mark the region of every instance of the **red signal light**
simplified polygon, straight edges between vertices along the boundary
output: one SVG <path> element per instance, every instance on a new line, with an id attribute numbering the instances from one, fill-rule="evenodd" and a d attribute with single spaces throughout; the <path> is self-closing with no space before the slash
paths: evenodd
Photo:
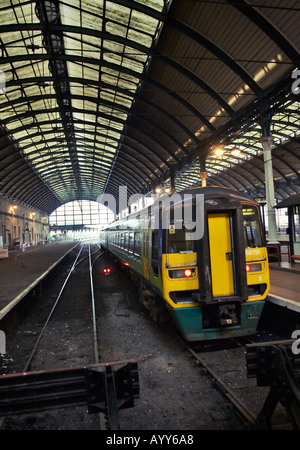
<path id="1" fill-rule="evenodd" d="M 111 273 L 111 269 L 109 267 L 105 267 L 103 270 L 103 273 L 107 275 L 109 275 Z"/>
<path id="2" fill-rule="evenodd" d="M 192 270 L 188 269 L 184 270 L 184 276 L 187 277 L 191 277 L 193 274 Z"/>

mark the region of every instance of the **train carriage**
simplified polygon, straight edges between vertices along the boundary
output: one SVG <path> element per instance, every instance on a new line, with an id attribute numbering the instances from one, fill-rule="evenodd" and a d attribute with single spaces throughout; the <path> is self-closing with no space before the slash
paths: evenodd
<path id="1" fill-rule="evenodd" d="M 205 187 L 192 189 L 163 199 L 159 199 L 150 207 L 112 223 L 101 232 L 101 244 L 125 266 L 130 270 L 139 286 L 141 299 L 148 308 L 152 316 L 157 319 L 163 304 L 167 309 L 184 339 L 188 341 L 195 341 L 236 337 L 255 334 L 269 288 L 269 274 L 268 259 L 259 206 L 254 200 L 243 194 L 225 188 L 213 187 Z M 185 215 L 188 211 L 189 220 L 185 220 Z"/>

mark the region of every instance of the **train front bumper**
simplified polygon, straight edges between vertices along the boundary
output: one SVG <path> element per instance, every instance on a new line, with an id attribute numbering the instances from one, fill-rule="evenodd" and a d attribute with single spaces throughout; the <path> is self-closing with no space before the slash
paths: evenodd
<path id="1" fill-rule="evenodd" d="M 238 324 L 234 321 L 225 321 L 220 320 L 218 327 L 215 320 L 211 325 L 204 320 L 202 307 L 201 305 L 193 307 L 179 308 L 171 308 L 170 305 L 167 305 L 169 312 L 173 320 L 181 332 L 182 337 L 188 341 L 197 341 L 217 339 L 224 339 L 255 334 L 257 329 L 258 325 L 265 303 L 264 301 L 253 301 L 240 304 L 240 308 Z"/>

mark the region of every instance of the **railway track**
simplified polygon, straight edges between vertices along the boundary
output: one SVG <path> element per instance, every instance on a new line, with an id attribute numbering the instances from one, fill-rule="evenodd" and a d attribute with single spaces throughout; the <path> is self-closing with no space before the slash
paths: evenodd
<path id="1" fill-rule="evenodd" d="M 247 380 L 246 371 L 245 347 L 240 343 L 232 347 L 202 347 L 200 352 L 198 348 L 188 346 L 188 354 L 184 342 L 175 338 L 172 333 L 174 327 L 169 323 L 162 326 L 152 321 L 140 303 L 134 287 L 130 288 L 127 272 L 111 265 L 112 273 L 108 278 L 103 275 L 103 268 L 108 263 L 100 257 L 101 253 L 96 247 L 95 253 L 87 247 L 80 252 L 72 271 L 72 260 L 70 283 L 66 283 L 62 297 L 52 312 L 59 294 L 50 291 L 51 303 L 49 297 L 46 316 L 43 310 L 43 323 L 39 323 L 39 332 L 35 326 L 41 315 L 41 308 L 32 316 L 30 312 L 31 322 L 16 333 L 12 346 L 20 345 L 20 337 L 25 350 L 18 354 L 35 354 L 30 363 L 26 359 L 26 364 L 30 370 L 48 369 L 52 367 L 87 365 L 107 361 L 118 361 L 129 358 L 139 360 L 139 377 L 141 381 L 141 391 L 140 400 L 135 409 L 121 412 L 121 429 L 139 430 L 170 429 L 178 430 L 209 429 L 250 429 L 266 397 L 266 387 L 258 391 L 255 380 Z M 69 407 L 70 415 L 83 414 L 78 422 L 77 418 L 71 423 L 80 423 L 83 429 L 103 429 L 107 425 L 102 416 L 98 417 L 94 414 L 85 414 Z M 65 423 L 68 419 L 65 411 L 57 411 L 54 426 L 49 418 L 40 424 L 40 429 L 57 428 L 60 420 Z M 24 369 L 24 362 L 18 361 L 19 367 L 13 366 L 13 370 L 18 372 Z M 51 311 L 52 314 L 40 340 L 39 335 Z M 93 283 L 89 276 L 90 272 L 97 276 Z M 195 370 L 195 365 L 202 368 L 203 375 Z M 33 352 L 35 340 L 39 340 L 38 348 Z M 57 283 L 58 274 L 53 274 L 53 280 Z M 25 430 L 27 425 L 22 423 L 20 428 Z M 92 306 L 91 296 L 96 303 Z M 83 325 L 83 318 L 88 326 Z M 64 283 L 61 279 L 59 286 Z"/>
<path id="2" fill-rule="evenodd" d="M 30 337 L 30 350 L 24 347 L 24 353 L 29 354 L 19 373 L 32 374 L 43 375 L 37 371 L 42 370 L 48 372 L 52 377 L 53 367 L 59 367 L 55 375 L 57 375 L 62 366 L 61 362 L 63 358 L 63 367 L 76 365 L 78 359 L 84 359 L 84 367 L 91 368 L 87 376 L 93 376 L 94 371 L 103 371 L 99 362 L 99 342 L 96 317 L 97 315 L 94 291 L 93 269 L 95 264 L 104 254 L 98 245 L 79 244 L 76 248 L 76 254 L 72 263 L 64 276 L 60 290 L 47 302 L 52 304 L 50 310 L 45 317 L 45 311 L 38 310 L 37 315 L 33 320 L 38 319 L 39 323 L 39 332 L 33 323 L 27 325 L 28 331 L 20 331 L 26 338 Z M 66 334 L 62 328 L 68 329 L 73 321 L 79 325 L 78 316 L 83 313 L 91 323 L 89 336 L 85 335 L 79 336 L 74 327 L 75 338 L 71 340 L 65 339 Z M 105 416 L 101 411 L 98 415 L 98 425 L 100 429 L 116 429 L 118 425 L 118 419 L 116 413 L 116 405 L 112 406 Z M 74 298 L 74 279 L 78 279 L 79 285 L 81 277 L 86 288 L 85 298 L 83 311 L 76 312 L 76 298 L 73 303 L 69 298 Z M 103 379 L 107 383 L 109 370 L 118 370 L 107 364 L 103 377 L 98 374 L 98 383 Z M 45 393 L 50 390 L 50 385 L 62 383 L 55 378 L 54 381 L 50 379 L 43 385 Z M 69 376 L 71 381 L 63 381 L 75 386 L 77 374 L 74 375 L 74 383 L 72 371 L 63 374 L 66 380 Z M 93 390 L 94 380 L 86 395 L 90 397 L 94 395 Z M 25 401 L 25 396 L 15 403 L 20 409 L 20 404 Z M 33 389 L 37 389 L 35 382 L 29 378 L 28 384 L 32 383 Z M 55 342 L 53 349 L 53 335 L 62 337 Z M 52 398 L 48 393 L 49 405 L 56 394 L 51 392 Z M 109 391 L 112 397 L 115 395 L 114 386 Z M 24 391 L 30 387 L 20 385 Z M 69 282 L 72 278 L 72 289 L 69 288 Z M 69 347 L 67 351 L 62 350 L 64 346 Z M 17 365 L 22 364 L 21 357 Z M 80 404 L 80 399 L 73 402 Z M 2 420 L 1 428 L 6 423 Z M 63 353 L 65 357 L 61 358 L 60 353 Z M 76 397 L 76 391 L 74 387 L 74 397 Z M 54 279 L 57 287 L 58 280 Z M 7 400 L 3 401 L 4 408 Z M 61 347 L 57 343 L 60 339 Z M 89 409 L 96 408 L 89 405 Z M 82 353 L 76 356 L 76 352 Z M 42 403 L 42 399 L 36 402 Z M 87 283 L 87 273 L 89 282 Z M 42 384 L 42 380 L 37 382 Z M 91 405 L 93 400 L 89 400 Z M 38 393 L 36 396 L 42 395 Z"/>
<path id="3" fill-rule="evenodd" d="M 212 379 L 214 384 L 218 389 L 233 406 L 244 421 L 251 426 L 254 426 L 256 419 L 256 415 L 244 402 L 241 398 L 234 393 L 234 392 L 220 377 L 210 366 L 205 359 L 201 357 L 199 353 L 196 352 L 184 342 L 183 343 L 188 351 L 197 362 L 198 366 L 200 366 L 208 376 Z"/>
<path id="4" fill-rule="evenodd" d="M 104 252 L 99 253 L 93 262 L 92 256 L 100 252 L 100 248 L 97 245 L 97 250 L 92 253 L 91 248 L 91 244 L 87 246 L 83 244 L 79 245 L 79 249 L 74 261 L 70 268 L 51 309 L 39 334 L 33 346 L 32 350 L 23 367 L 22 372 L 26 372 L 30 370 L 32 362 L 39 347 L 41 341 L 44 335 L 48 325 L 55 312 L 64 293 L 68 282 L 71 276 L 74 275 L 76 267 L 80 264 L 85 260 L 88 259 L 89 265 L 89 270 L 91 290 L 91 302 L 93 313 L 93 334 L 94 356 L 94 364 L 99 362 L 98 354 L 97 331 L 96 323 L 94 319 L 95 317 L 95 301 L 93 287 L 93 265 L 96 260 L 104 254 Z M 82 254 L 85 247 L 88 247 L 88 255 L 84 257 L 80 260 L 79 259 Z"/>
<path id="5" fill-rule="evenodd" d="M 300 365 L 299 358 L 291 355 L 291 340 L 282 339 L 278 340 L 274 339 L 268 333 L 269 341 L 262 340 L 259 336 L 254 337 L 254 342 L 249 338 L 241 338 L 217 344 L 196 345 L 194 348 L 177 336 L 181 343 L 196 362 L 201 371 L 211 379 L 213 384 L 232 405 L 236 413 L 245 424 L 245 428 L 256 429 L 299 429 L 300 420 L 299 415 L 300 408 L 299 397 L 299 369 Z M 280 360 L 279 351 L 284 358 Z M 246 376 L 250 373 L 250 379 Z M 256 374 L 259 380 L 257 383 Z M 274 351 L 270 349 L 274 346 Z"/>

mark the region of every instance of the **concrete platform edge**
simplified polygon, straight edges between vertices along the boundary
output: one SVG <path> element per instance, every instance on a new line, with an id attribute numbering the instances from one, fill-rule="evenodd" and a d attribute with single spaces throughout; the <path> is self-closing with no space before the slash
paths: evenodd
<path id="1" fill-rule="evenodd" d="M 78 247 L 78 243 L 77 243 L 63 255 L 49 268 L 38 278 L 25 289 L 13 300 L 5 307 L 0 311 L 0 320 L 2 320 L 8 313 L 10 311 L 16 306 L 18 302 L 28 294 L 35 286 L 53 270 L 55 266 L 59 264 L 77 245 Z"/>
<path id="2" fill-rule="evenodd" d="M 300 307 L 299 303 L 295 302 L 295 301 L 278 296 L 273 294 L 269 294 L 266 300 L 277 305 L 281 307 L 287 308 L 296 312 L 300 313 Z"/>

